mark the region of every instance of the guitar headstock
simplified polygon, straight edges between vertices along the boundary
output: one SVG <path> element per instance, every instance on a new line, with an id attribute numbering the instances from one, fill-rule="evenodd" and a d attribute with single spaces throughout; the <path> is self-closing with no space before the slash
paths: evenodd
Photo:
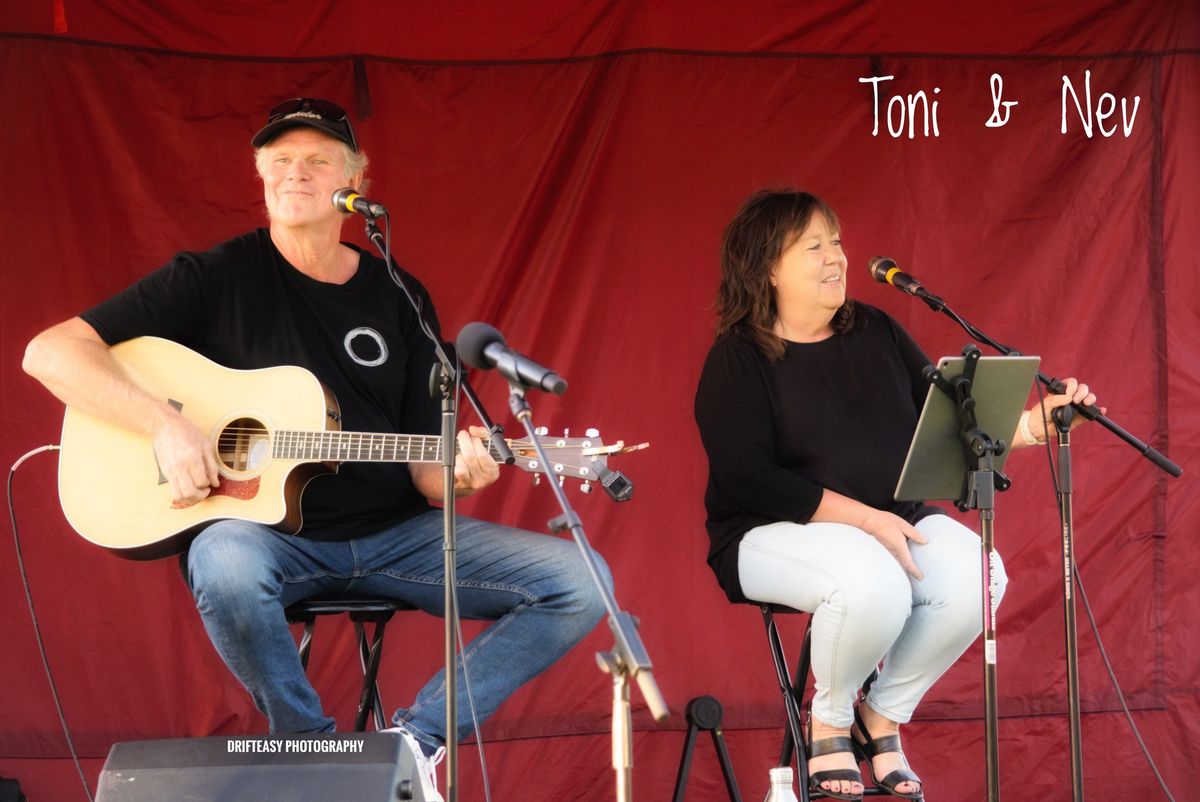
<path id="1" fill-rule="evenodd" d="M 587 429 L 584 437 L 571 437 L 568 429 L 560 437 L 550 436 L 543 426 L 535 430 L 538 440 L 546 454 L 549 471 L 544 468 L 531 441 L 524 439 L 509 440 L 508 444 L 514 455 L 516 467 L 534 474 L 534 484 L 540 483 L 541 477 L 547 473 L 556 477 L 561 487 L 567 478 L 581 480 L 580 492 L 589 493 L 593 490 L 592 482 L 599 482 L 614 500 L 623 501 L 628 499 L 632 492 L 632 483 L 621 474 L 607 469 L 608 455 L 628 450 L 622 440 L 612 445 L 605 445 L 596 429 Z M 645 444 L 633 448 L 644 448 Z"/>

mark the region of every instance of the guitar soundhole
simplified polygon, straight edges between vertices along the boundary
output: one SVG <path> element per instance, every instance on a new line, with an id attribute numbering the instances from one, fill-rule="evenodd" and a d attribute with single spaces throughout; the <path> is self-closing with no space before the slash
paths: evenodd
<path id="1" fill-rule="evenodd" d="M 243 417 L 232 420 L 222 429 L 218 437 L 217 456 L 222 466 L 231 473 L 251 473 L 260 471 L 269 460 L 271 453 L 270 432 L 261 422 L 252 418 Z"/>

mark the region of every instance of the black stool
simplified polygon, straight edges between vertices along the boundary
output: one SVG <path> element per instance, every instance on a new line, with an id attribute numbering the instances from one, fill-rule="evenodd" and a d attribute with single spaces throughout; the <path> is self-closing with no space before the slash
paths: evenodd
<path id="1" fill-rule="evenodd" d="M 284 609 L 288 623 L 304 623 L 304 631 L 299 646 L 301 665 L 306 669 L 310 650 L 316 618 L 321 615 L 348 614 L 355 627 L 363 676 L 354 729 L 359 732 L 365 731 L 368 713 L 373 711 L 376 731 L 389 727 L 378 691 L 377 677 L 386 626 L 396 611 L 417 609 L 397 600 L 368 598 L 313 598 L 300 601 Z M 364 625 L 369 622 L 375 624 L 369 642 Z"/>
<path id="2" fill-rule="evenodd" d="M 779 766 L 788 766 L 794 756 L 799 789 L 799 799 L 803 802 L 816 798 L 827 798 L 823 793 L 810 794 L 808 787 L 808 775 L 805 730 L 802 714 L 804 696 L 809 676 L 811 655 L 811 615 L 806 622 L 802 645 L 794 680 L 790 674 L 780 635 L 774 618 L 774 614 L 810 614 L 786 606 L 760 603 L 768 640 L 780 690 L 783 697 L 787 719 Z M 864 796 L 883 796 L 888 794 L 881 788 L 864 786 Z M 868 686 L 875 676 L 873 672 L 864 687 Z"/>

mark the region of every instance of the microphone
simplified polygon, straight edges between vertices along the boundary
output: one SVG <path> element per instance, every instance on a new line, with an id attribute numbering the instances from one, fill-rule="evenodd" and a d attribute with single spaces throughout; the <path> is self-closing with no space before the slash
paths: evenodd
<path id="1" fill-rule="evenodd" d="M 477 369 L 484 370 L 495 367 L 510 381 L 530 387 L 536 387 L 560 396 L 566 391 L 567 383 L 555 372 L 540 365 L 508 347 L 504 338 L 497 329 L 483 322 L 472 322 L 463 327 L 456 340 L 457 349 L 464 362 Z"/>
<path id="2" fill-rule="evenodd" d="M 869 259 L 868 266 L 872 276 L 877 282 L 889 284 L 906 293 L 923 300 L 938 312 L 944 307 L 944 301 L 939 297 L 928 292 L 919 281 L 910 275 L 901 271 L 895 261 L 889 258 L 876 256 Z"/>
<path id="3" fill-rule="evenodd" d="M 344 213 L 358 213 L 373 219 L 387 215 L 387 210 L 383 205 L 371 201 L 359 194 L 352 187 L 345 187 L 335 191 L 332 197 L 333 206 Z"/>

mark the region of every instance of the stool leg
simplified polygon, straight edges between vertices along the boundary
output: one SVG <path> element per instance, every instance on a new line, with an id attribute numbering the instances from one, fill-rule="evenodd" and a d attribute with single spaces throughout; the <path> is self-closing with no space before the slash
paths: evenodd
<path id="1" fill-rule="evenodd" d="M 811 727 L 811 712 L 806 723 L 803 718 L 804 712 L 803 699 L 810 670 L 811 650 L 811 618 L 805 628 L 801 649 L 793 682 L 790 687 L 796 704 L 796 709 L 801 717 L 802 729 L 807 733 L 807 727 Z M 790 730 L 785 736 L 781 754 L 780 765 L 786 765 L 791 761 L 792 751 L 796 743 Z M 780 657 L 784 657 L 781 650 Z M 801 741 L 801 747 L 805 742 Z"/>
<path id="2" fill-rule="evenodd" d="M 304 619 L 304 629 L 298 649 L 299 656 L 302 668 L 306 670 L 309 657 L 315 622 L 315 616 Z"/>
<path id="3" fill-rule="evenodd" d="M 377 685 L 377 676 L 381 657 L 386 621 L 376 621 L 372 641 L 368 647 L 364 624 L 360 621 L 355 621 L 355 628 L 358 639 L 361 661 L 364 675 L 355 724 L 355 731 L 361 732 L 365 730 L 368 714 L 373 712 L 376 730 L 384 729 L 385 716 Z"/>
<path id="4" fill-rule="evenodd" d="M 795 701 L 798 715 L 803 707 L 803 697 L 810 670 L 811 652 L 811 616 L 806 624 L 800 656 L 797 665 L 797 669 L 793 686 L 793 697 Z M 808 758 L 804 740 L 800 740 L 796 749 L 797 753 L 796 763 L 800 778 L 800 802 L 809 802 L 810 796 L 808 785 Z M 806 727 L 802 725 L 801 729 L 807 732 L 812 726 L 811 707 Z M 817 794 L 821 798 L 825 798 L 825 794 Z"/>
<path id="5" fill-rule="evenodd" d="M 788 765 L 794 751 L 796 770 L 801 802 L 809 802 L 807 781 L 808 775 L 804 733 L 800 709 L 800 702 L 807 673 L 800 675 L 794 684 L 789 674 L 786 658 L 776 623 L 769 605 L 763 604 L 761 608 L 777 679 L 785 707 L 787 722 L 779 765 Z M 806 658 L 807 648 L 802 651 L 802 663 Z"/>

